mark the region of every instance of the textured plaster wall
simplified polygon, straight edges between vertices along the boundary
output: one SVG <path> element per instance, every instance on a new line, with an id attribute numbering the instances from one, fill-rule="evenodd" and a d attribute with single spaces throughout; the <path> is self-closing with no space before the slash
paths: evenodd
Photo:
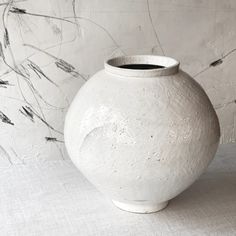
<path id="1" fill-rule="evenodd" d="M 236 62 L 236 1 L 230 0 L 130 0 L 34 0 L 1 0 L 0 5 L 0 110 L 0 144 L 1 166 L 9 166 L 13 164 L 23 164 L 28 161 L 51 159 L 67 159 L 63 141 L 63 131 L 64 117 L 68 107 L 75 94 L 87 79 L 102 67 L 104 58 L 126 54 L 164 54 L 180 60 L 182 69 L 189 73 L 203 86 L 210 98 L 220 119 L 222 135 L 222 142 L 233 142 L 236 138 L 236 101 L 236 74 L 235 70 Z"/>

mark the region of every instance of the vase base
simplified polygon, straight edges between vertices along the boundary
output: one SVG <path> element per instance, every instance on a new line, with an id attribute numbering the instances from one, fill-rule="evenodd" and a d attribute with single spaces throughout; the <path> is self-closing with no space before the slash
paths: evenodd
<path id="1" fill-rule="evenodd" d="M 128 202 L 121 202 L 113 200 L 112 201 L 115 206 L 122 210 L 135 213 L 140 213 L 144 214 L 157 212 L 162 210 L 163 209 L 168 205 L 168 201 L 167 201 L 160 203 L 156 203 L 145 201 L 135 201 L 127 203 Z"/>

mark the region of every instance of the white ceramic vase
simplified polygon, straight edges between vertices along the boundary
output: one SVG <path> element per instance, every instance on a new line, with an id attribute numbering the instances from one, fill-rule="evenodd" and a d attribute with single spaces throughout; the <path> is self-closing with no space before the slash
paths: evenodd
<path id="1" fill-rule="evenodd" d="M 99 190 L 109 196 L 117 207 L 127 211 L 142 213 L 148 213 L 158 211 L 167 206 L 168 201 L 190 186 L 204 171 L 214 156 L 219 143 L 220 131 L 218 119 L 211 103 L 201 86 L 187 74 L 179 69 L 179 62 L 169 57 L 139 55 L 141 56 L 126 56 L 111 59 L 105 62 L 105 69 L 98 72 L 80 89 L 68 111 L 65 124 L 65 141 L 68 152 L 73 162 L 88 180 L 94 184 Z"/>

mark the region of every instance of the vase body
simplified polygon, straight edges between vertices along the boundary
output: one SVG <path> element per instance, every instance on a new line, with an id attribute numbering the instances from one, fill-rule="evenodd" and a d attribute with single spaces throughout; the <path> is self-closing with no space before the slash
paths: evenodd
<path id="1" fill-rule="evenodd" d="M 74 99 L 66 116 L 65 129 L 65 141 L 68 152 L 73 162 L 86 178 L 102 192 L 109 196 L 118 207 L 128 211 L 142 213 L 154 212 L 162 209 L 167 205 L 168 201 L 190 186 L 204 171 L 214 156 L 219 143 L 220 131 L 218 119 L 211 103 L 201 86 L 188 75 L 179 69 L 179 63 L 172 58 L 155 56 L 128 56 L 108 60 L 105 64 L 105 69 L 95 74 L 80 90 Z M 154 67 L 144 67 L 150 64 Z M 143 65 L 139 69 L 138 65 Z"/>

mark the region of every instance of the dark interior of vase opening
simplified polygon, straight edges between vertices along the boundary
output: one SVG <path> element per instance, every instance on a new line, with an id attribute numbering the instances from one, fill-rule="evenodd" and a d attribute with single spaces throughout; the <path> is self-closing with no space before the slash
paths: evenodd
<path id="1" fill-rule="evenodd" d="M 158 69 L 165 68 L 164 66 L 152 64 L 126 64 L 122 65 L 116 67 L 128 69 L 141 70 L 145 70 Z"/>

